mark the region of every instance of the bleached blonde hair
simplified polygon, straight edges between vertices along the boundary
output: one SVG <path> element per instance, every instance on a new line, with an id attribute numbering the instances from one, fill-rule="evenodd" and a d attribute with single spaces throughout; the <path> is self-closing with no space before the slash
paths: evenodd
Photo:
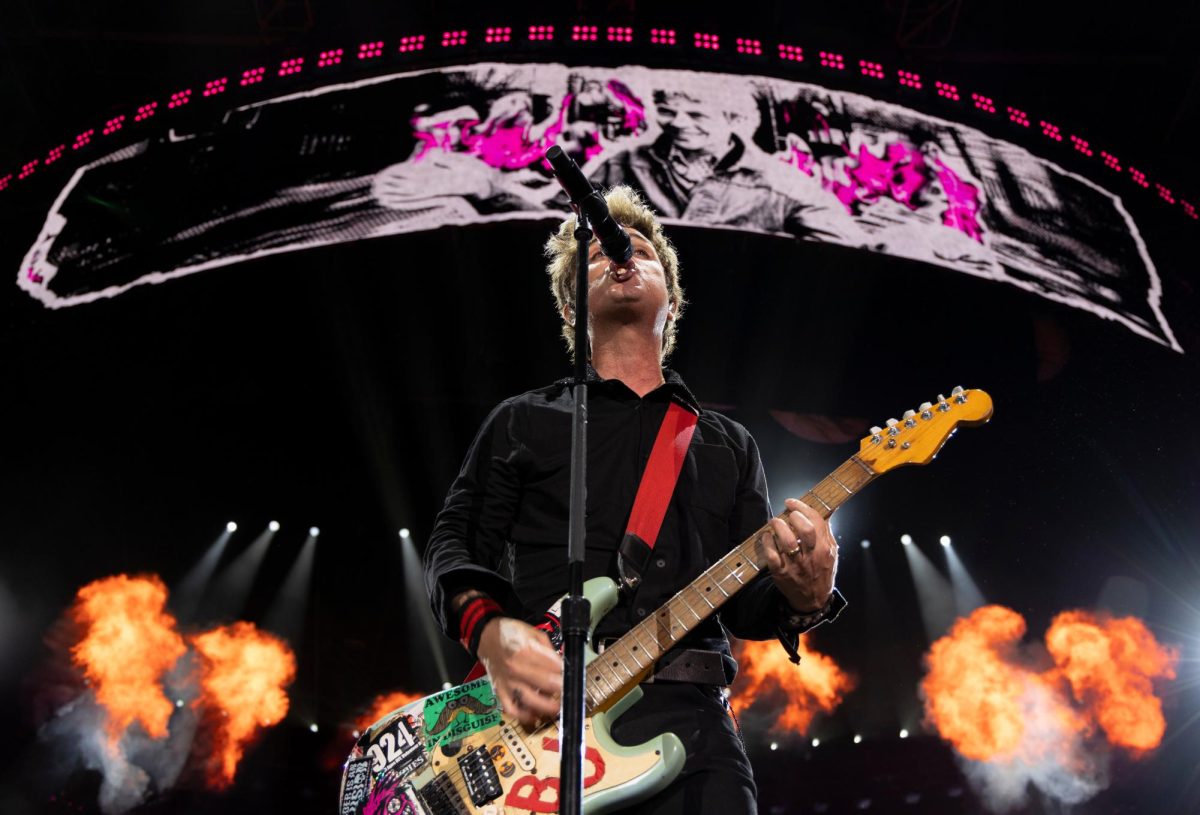
<path id="1" fill-rule="evenodd" d="M 664 270 L 669 302 L 673 306 L 674 320 L 668 320 L 664 328 L 661 360 L 665 362 L 675 347 L 677 326 L 686 302 L 680 279 L 679 259 L 675 248 L 665 233 L 657 217 L 638 192 L 626 185 L 616 185 L 603 195 L 613 218 L 625 227 L 637 230 L 650 241 Z M 573 216 L 563 221 L 545 245 L 545 254 L 548 260 L 547 271 L 558 311 L 561 316 L 565 306 L 575 311 L 576 256 L 576 242 L 574 235 L 577 220 Z M 561 333 L 573 359 L 575 353 L 573 324 L 564 319 Z"/>

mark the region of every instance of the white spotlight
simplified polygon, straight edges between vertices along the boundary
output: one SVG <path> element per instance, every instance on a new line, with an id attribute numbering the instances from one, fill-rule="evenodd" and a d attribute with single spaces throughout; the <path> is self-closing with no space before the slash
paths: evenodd
<path id="1" fill-rule="evenodd" d="M 861 542 L 861 546 L 864 550 L 870 548 L 871 543 L 869 539 L 863 539 Z"/>
<path id="2" fill-rule="evenodd" d="M 401 528 L 399 531 L 399 537 L 406 540 L 410 538 L 410 530 L 407 528 Z"/>
<path id="3" fill-rule="evenodd" d="M 319 536 L 320 532 L 319 528 L 315 526 L 309 528 L 309 535 L 314 538 Z"/>
<path id="4" fill-rule="evenodd" d="M 951 537 L 944 535 L 940 537 L 940 542 L 943 547 L 949 547 L 951 544 Z"/>
<path id="5" fill-rule="evenodd" d="M 184 707 L 185 703 L 183 699 L 177 699 L 176 702 L 176 708 L 180 708 Z"/>
<path id="6" fill-rule="evenodd" d="M 268 529 L 272 532 L 276 532 L 280 529 L 280 525 L 277 521 L 271 520 L 268 525 Z"/>
<path id="7" fill-rule="evenodd" d="M 818 747 L 820 745 L 820 741 L 819 738 L 813 738 L 811 743 L 814 748 Z"/>
<path id="8" fill-rule="evenodd" d="M 312 733 L 317 733 L 319 729 L 317 724 L 316 723 L 312 723 L 309 728 Z"/>
<path id="9" fill-rule="evenodd" d="M 906 729 L 901 729 L 898 736 L 902 739 L 906 739 L 909 735 L 909 731 Z"/>
<path id="10" fill-rule="evenodd" d="M 237 531 L 237 525 L 235 522 L 231 521 L 226 524 L 226 530 L 231 533 Z"/>
<path id="11" fill-rule="evenodd" d="M 443 682 L 442 687 L 443 690 L 448 690 L 452 688 L 453 684 L 452 683 L 447 681 L 448 682 Z"/>
<path id="12" fill-rule="evenodd" d="M 912 545 L 913 541 L 912 537 L 908 534 L 902 534 L 901 539 L 900 538 L 902 544 L 907 546 L 908 545 Z"/>
<path id="13" fill-rule="evenodd" d="M 770 750 L 774 751 L 778 750 L 778 746 L 779 746 L 777 742 L 771 742 L 769 746 Z"/>
<path id="14" fill-rule="evenodd" d="M 862 736 L 858 734 L 856 734 L 853 738 L 853 742 L 854 744 L 858 744 L 862 742 Z"/>

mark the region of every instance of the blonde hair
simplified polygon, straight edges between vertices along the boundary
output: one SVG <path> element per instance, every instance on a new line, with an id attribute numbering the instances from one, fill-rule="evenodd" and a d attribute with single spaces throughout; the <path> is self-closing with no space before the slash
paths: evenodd
<path id="1" fill-rule="evenodd" d="M 665 234 L 657 217 L 637 191 L 626 185 L 617 185 L 603 195 L 613 218 L 625 227 L 637 230 L 650 241 L 664 270 L 666 286 L 670 303 L 674 306 L 674 319 L 667 321 L 664 327 L 661 359 L 665 362 L 676 345 L 676 327 L 682 314 L 686 301 L 679 279 L 679 260 L 674 246 Z M 545 248 L 550 285 L 560 316 L 565 306 L 575 312 L 576 246 L 574 235 L 577 220 L 572 216 L 561 223 L 558 229 L 547 241 Z M 564 319 L 561 333 L 573 359 L 575 353 L 573 325 Z"/>

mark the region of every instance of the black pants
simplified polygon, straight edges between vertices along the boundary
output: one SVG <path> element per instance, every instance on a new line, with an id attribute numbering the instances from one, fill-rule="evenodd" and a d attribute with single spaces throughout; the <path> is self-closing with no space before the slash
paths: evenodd
<path id="1" fill-rule="evenodd" d="M 750 764 L 733 722 L 715 688 L 684 683 L 664 683 L 643 684 L 644 698 L 613 723 L 612 734 L 617 743 L 635 745 L 664 732 L 672 732 L 680 738 L 686 750 L 686 761 L 680 774 L 668 788 L 627 810 L 644 815 L 751 815 L 757 812 L 756 789 Z"/>

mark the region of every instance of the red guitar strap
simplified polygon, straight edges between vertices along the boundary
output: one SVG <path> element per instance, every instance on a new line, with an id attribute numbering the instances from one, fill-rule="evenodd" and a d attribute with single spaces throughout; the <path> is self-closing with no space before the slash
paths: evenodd
<path id="1" fill-rule="evenodd" d="M 675 402 L 671 402 L 660 428 L 639 485 L 625 533 L 618 552 L 618 569 L 623 587 L 633 590 L 639 584 L 656 542 L 698 421 L 697 414 Z M 547 631 L 555 647 L 561 651 L 561 632 L 556 605 L 537 628 Z M 464 682 L 484 676 L 486 670 L 477 662 Z"/>
<path id="2" fill-rule="evenodd" d="M 661 425 L 638 488 L 625 535 L 619 548 L 618 569 L 624 587 L 633 589 L 639 584 L 659 534 L 668 504 L 675 489 L 698 419 L 698 414 L 672 401 Z"/>

